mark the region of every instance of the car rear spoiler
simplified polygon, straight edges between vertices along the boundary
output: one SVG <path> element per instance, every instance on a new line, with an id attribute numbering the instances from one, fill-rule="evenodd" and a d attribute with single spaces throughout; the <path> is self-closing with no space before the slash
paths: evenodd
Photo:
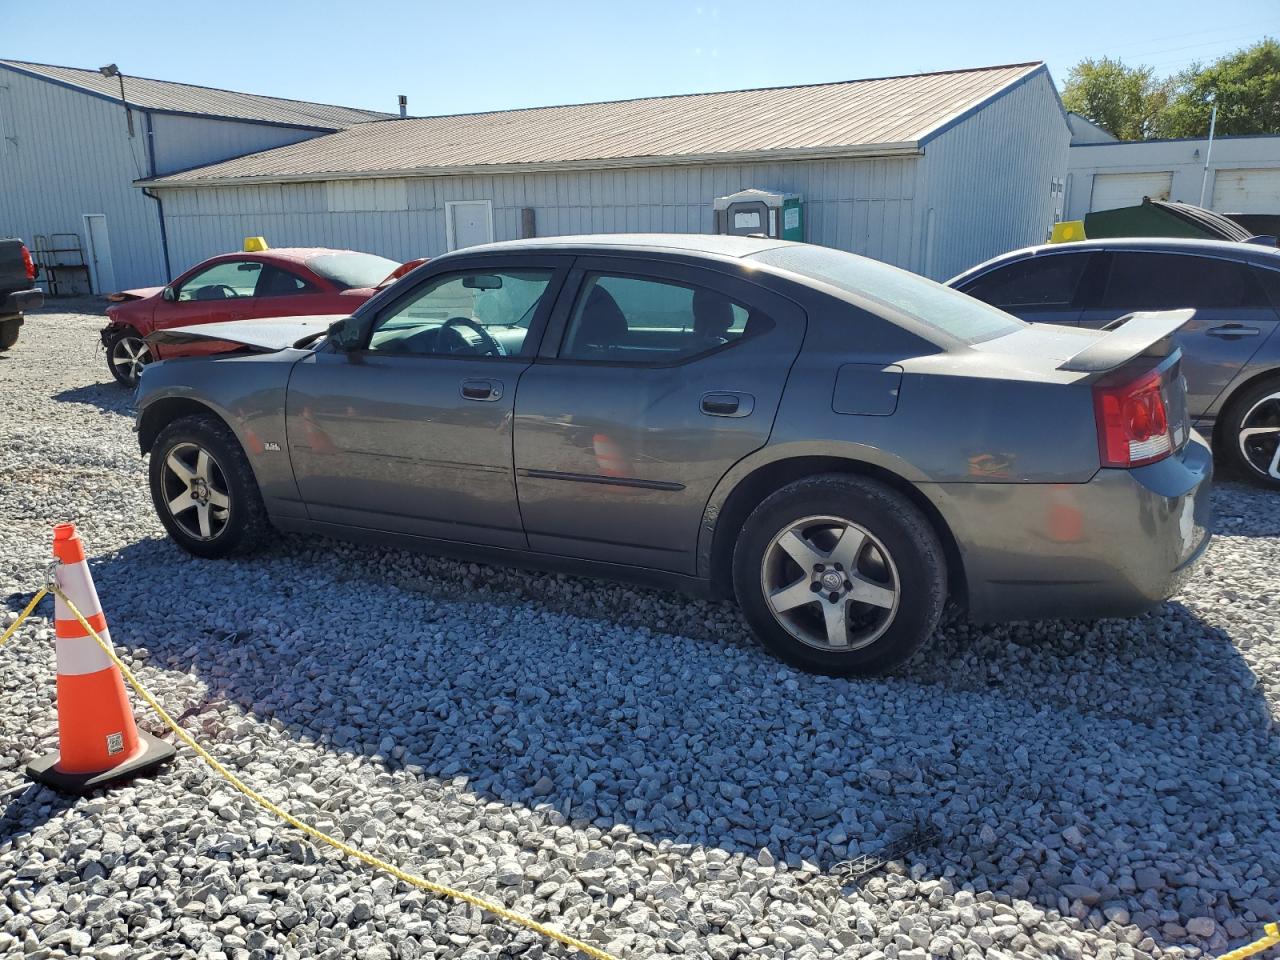
<path id="1" fill-rule="evenodd" d="M 1107 335 L 1092 341 L 1089 345 L 1060 364 L 1057 369 L 1063 371 L 1086 373 L 1099 373 L 1116 368 L 1140 356 L 1150 353 L 1167 353 L 1171 344 L 1162 344 L 1194 317 L 1193 308 L 1165 311 L 1135 312 L 1122 316 L 1103 328 Z"/>

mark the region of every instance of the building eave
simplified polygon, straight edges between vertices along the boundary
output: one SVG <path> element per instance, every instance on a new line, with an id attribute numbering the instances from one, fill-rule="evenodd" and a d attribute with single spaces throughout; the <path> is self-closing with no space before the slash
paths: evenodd
<path id="1" fill-rule="evenodd" d="M 258 176 L 187 178 L 181 180 L 143 179 L 134 181 L 134 186 L 158 189 L 178 189 L 198 187 L 324 182 L 329 181 L 558 172 L 681 166 L 698 164 L 794 160 L 865 159 L 917 156 L 923 154 L 917 140 L 898 143 L 833 147 L 778 149 L 722 153 L 574 160 L 502 164 L 470 164 L 375 170 L 263 175 Z"/>

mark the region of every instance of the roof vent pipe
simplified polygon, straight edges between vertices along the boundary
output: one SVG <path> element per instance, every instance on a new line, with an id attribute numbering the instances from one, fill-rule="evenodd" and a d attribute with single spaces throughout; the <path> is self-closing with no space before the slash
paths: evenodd
<path id="1" fill-rule="evenodd" d="M 401 118 L 407 117 L 407 96 L 402 94 L 398 96 L 399 108 L 399 114 Z"/>

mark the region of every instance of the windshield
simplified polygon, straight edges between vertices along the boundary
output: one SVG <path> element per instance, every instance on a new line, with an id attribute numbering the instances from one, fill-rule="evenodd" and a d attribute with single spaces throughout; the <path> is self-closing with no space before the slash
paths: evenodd
<path id="1" fill-rule="evenodd" d="M 969 343 L 990 339 L 1011 333 L 1025 326 L 1020 320 L 980 301 L 915 274 L 871 259 L 816 245 L 796 245 L 768 249 L 749 258 L 799 274 L 890 307 L 925 325 Z"/>
<path id="2" fill-rule="evenodd" d="M 393 260 L 366 253 L 345 252 L 321 255 L 307 261 L 307 267 L 317 274 L 344 288 L 375 287 L 401 265 Z"/>

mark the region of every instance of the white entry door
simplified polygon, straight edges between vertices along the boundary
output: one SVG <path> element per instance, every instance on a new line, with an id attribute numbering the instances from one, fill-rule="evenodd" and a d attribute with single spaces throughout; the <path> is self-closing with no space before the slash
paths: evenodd
<path id="1" fill-rule="evenodd" d="M 106 218 L 103 214 L 84 215 L 87 259 L 89 267 L 92 292 L 96 294 L 106 294 L 117 290 L 112 260 Z"/>
<path id="2" fill-rule="evenodd" d="M 490 200 L 477 200 L 473 201 L 451 201 L 446 203 L 446 221 L 448 249 L 453 250 L 491 242 L 493 238 L 492 205 Z"/>

